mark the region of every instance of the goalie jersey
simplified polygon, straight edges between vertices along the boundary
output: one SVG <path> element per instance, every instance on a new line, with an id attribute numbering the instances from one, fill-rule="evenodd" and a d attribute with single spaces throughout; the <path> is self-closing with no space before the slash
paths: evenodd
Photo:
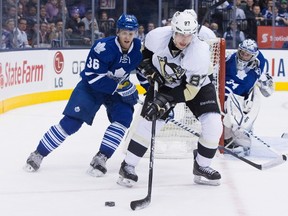
<path id="1" fill-rule="evenodd" d="M 233 93 L 246 98 L 254 87 L 259 79 L 263 71 L 265 64 L 266 61 L 262 53 L 259 50 L 259 53 L 257 57 L 254 61 L 249 62 L 247 66 L 242 70 L 238 70 L 237 67 L 237 51 L 226 58 L 226 84 L 225 84 Z M 225 93 L 227 94 L 229 93 L 226 87 L 226 91 Z"/>
<path id="2" fill-rule="evenodd" d="M 134 38 L 132 44 L 127 53 L 123 53 L 120 45 L 118 41 L 116 36 L 113 36 L 97 40 L 94 44 L 90 50 L 89 54 L 87 58 L 85 67 L 81 74 L 82 79 L 84 79 L 91 85 L 94 90 L 108 94 L 113 94 L 117 88 L 119 83 L 129 79 L 130 74 L 142 60 L 141 47 L 141 40 Z"/>

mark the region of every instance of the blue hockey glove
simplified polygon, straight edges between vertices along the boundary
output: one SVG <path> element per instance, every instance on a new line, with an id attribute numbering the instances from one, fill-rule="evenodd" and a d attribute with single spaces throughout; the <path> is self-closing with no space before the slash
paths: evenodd
<path id="1" fill-rule="evenodd" d="M 122 96 L 122 101 L 129 104 L 133 106 L 136 104 L 139 98 L 138 96 L 138 92 L 135 85 L 129 81 L 125 81 L 124 83 L 119 85 L 117 89 L 117 93 Z"/>
<path id="2" fill-rule="evenodd" d="M 145 116 L 144 116 L 148 121 L 152 121 L 154 115 L 156 115 L 156 119 L 160 119 L 173 105 L 172 104 L 173 97 L 165 94 L 159 93 L 158 93 L 154 101 L 148 105 L 145 112 Z"/>

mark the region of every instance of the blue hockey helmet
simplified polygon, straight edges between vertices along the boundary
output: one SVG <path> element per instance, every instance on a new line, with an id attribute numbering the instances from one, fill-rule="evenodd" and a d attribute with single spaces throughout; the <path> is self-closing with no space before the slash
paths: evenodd
<path id="1" fill-rule="evenodd" d="M 137 19 L 134 15 L 122 14 L 119 18 L 117 22 L 117 28 L 119 29 L 123 29 L 127 30 L 134 31 L 138 29 L 138 23 Z"/>

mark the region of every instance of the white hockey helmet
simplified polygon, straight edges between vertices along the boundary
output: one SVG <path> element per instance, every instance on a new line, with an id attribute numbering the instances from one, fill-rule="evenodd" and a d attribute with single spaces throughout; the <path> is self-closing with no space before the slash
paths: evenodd
<path id="1" fill-rule="evenodd" d="M 254 61 L 257 57 L 259 53 L 258 46 L 255 40 L 251 39 L 246 39 L 240 43 L 238 47 L 237 56 L 237 60 L 238 60 L 237 64 L 237 68 L 240 69 L 244 69 L 244 67 L 246 67 L 249 62 Z M 243 59 L 241 56 L 241 52 L 243 52 L 247 53 L 251 55 L 251 58 L 247 60 L 248 59 Z"/>
<path id="2" fill-rule="evenodd" d="M 181 12 L 177 11 L 173 16 L 171 22 L 172 29 L 174 33 L 187 34 L 197 35 L 198 27 L 198 22 L 189 10 L 188 10 Z"/>
<path id="3" fill-rule="evenodd" d="M 186 9 L 182 12 L 190 13 L 197 21 L 198 17 L 194 9 Z"/>

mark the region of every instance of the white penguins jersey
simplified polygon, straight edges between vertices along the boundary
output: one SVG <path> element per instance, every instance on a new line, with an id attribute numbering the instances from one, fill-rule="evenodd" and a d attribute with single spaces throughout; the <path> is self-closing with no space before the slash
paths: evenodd
<path id="1" fill-rule="evenodd" d="M 146 35 L 145 42 L 145 47 L 149 50 L 153 52 L 152 60 L 153 64 L 165 79 L 166 81 L 165 85 L 169 87 L 174 88 L 181 84 L 181 79 L 186 74 L 186 82 L 194 86 L 199 90 L 201 87 L 210 83 L 210 79 L 207 77 L 210 63 L 210 55 L 209 46 L 206 42 L 202 41 L 197 37 L 193 38 L 189 46 L 184 49 L 179 55 L 173 56 L 168 46 L 168 45 L 173 34 L 173 32 L 170 25 L 165 27 L 159 27 L 151 31 Z"/>

